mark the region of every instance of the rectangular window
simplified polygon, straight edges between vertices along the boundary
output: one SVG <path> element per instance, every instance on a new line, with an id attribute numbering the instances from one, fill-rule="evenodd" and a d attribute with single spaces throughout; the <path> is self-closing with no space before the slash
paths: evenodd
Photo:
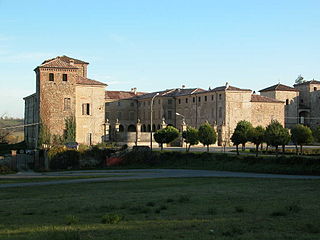
<path id="1" fill-rule="evenodd" d="M 129 106 L 134 107 L 134 103 L 133 102 L 129 104 L 131 105 Z"/>
<path id="2" fill-rule="evenodd" d="M 205 96 L 205 101 L 207 101 L 207 96 Z"/>
<path id="3" fill-rule="evenodd" d="M 178 99 L 178 103 L 181 104 L 181 99 Z"/>
<path id="4" fill-rule="evenodd" d="M 168 120 L 171 120 L 172 118 L 172 111 L 168 111 Z"/>
<path id="5" fill-rule="evenodd" d="M 63 79 L 61 80 L 66 81 L 68 80 L 68 78 L 67 74 L 63 74 Z"/>
<path id="6" fill-rule="evenodd" d="M 188 98 L 187 99 L 186 97 L 185 102 L 188 103 Z"/>
<path id="7" fill-rule="evenodd" d="M 70 110 L 71 108 L 71 99 L 69 98 L 64 98 L 64 110 L 67 111 L 65 110 Z"/>
<path id="8" fill-rule="evenodd" d="M 118 102 L 117 105 L 120 106 L 121 106 L 121 102 Z"/>
<path id="9" fill-rule="evenodd" d="M 214 95 L 212 95 L 211 98 L 212 102 L 214 99 Z"/>
<path id="10" fill-rule="evenodd" d="M 223 99 L 222 98 L 222 95 L 220 93 L 219 95 L 219 100 Z"/>
<path id="11" fill-rule="evenodd" d="M 193 97 L 193 104 L 195 101 L 195 97 Z"/>
<path id="12" fill-rule="evenodd" d="M 198 102 L 201 102 L 201 97 L 198 97 Z"/>
<path id="13" fill-rule="evenodd" d="M 54 73 L 49 73 L 49 81 L 54 81 Z"/>
<path id="14" fill-rule="evenodd" d="M 90 104 L 89 103 L 86 103 L 82 104 L 82 115 L 90 115 Z"/>

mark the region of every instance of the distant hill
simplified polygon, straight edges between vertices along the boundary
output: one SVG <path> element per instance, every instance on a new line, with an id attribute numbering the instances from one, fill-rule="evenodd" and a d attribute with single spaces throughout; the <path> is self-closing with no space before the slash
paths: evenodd
<path id="1" fill-rule="evenodd" d="M 0 128 L 16 126 L 19 126 L 24 124 L 24 119 L 5 118 L 0 118 Z M 18 127 L 20 128 L 12 129 L 13 130 L 16 132 L 23 131 L 23 127 Z"/>

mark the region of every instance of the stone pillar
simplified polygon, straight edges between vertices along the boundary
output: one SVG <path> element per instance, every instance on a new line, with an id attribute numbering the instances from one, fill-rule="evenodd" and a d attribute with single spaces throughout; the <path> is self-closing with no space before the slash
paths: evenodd
<path id="1" fill-rule="evenodd" d="M 116 119 L 115 127 L 115 131 L 118 132 L 119 132 L 119 128 L 120 124 L 118 119 Z"/>
<path id="2" fill-rule="evenodd" d="M 141 126 L 140 119 L 137 120 L 136 129 L 136 140 L 135 145 L 137 146 L 140 141 L 141 137 L 140 139 L 141 135 Z"/>
<path id="3" fill-rule="evenodd" d="M 161 125 L 160 123 L 161 129 L 168 127 L 167 126 L 167 125 L 165 121 L 165 118 L 162 118 L 162 120 Z"/>

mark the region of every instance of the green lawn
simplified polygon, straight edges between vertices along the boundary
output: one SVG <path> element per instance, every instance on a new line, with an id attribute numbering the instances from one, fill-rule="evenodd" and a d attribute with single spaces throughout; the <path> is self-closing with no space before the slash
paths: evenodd
<path id="1" fill-rule="evenodd" d="M 214 178 L 189 178 L 187 179 L 165 179 L 73 184 L 1 189 L 0 194 L 0 239 L 28 239 L 32 240 L 83 239 L 135 239 L 139 240 L 160 239 L 241 239 L 245 240 L 296 239 L 320 239 L 320 206 L 319 202 L 320 196 L 319 180 L 292 180 L 258 179 Z M 116 224 L 101 223 L 103 218 L 106 222 L 120 220 L 116 217 L 124 218 Z"/>

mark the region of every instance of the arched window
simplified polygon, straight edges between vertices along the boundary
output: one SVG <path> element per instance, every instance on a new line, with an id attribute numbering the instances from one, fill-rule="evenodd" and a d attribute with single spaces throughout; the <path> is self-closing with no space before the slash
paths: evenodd
<path id="1" fill-rule="evenodd" d="M 152 129 L 153 132 L 157 131 L 156 130 L 156 126 L 157 125 L 153 124 Z"/>
<path id="2" fill-rule="evenodd" d="M 124 126 L 123 125 L 119 125 L 119 132 L 124 132 Z"/>
<path id="3" fill-rule="evenodd" d="M 151 132 L 151 126 L 152 125 L 148 124 L 147 131 L 150 132 Z"/>
<path id="4" fill-rule="evenodd" d="M 136 132 L 136 126 L 132 124 L 128 126 L 128 132 Z"/>

